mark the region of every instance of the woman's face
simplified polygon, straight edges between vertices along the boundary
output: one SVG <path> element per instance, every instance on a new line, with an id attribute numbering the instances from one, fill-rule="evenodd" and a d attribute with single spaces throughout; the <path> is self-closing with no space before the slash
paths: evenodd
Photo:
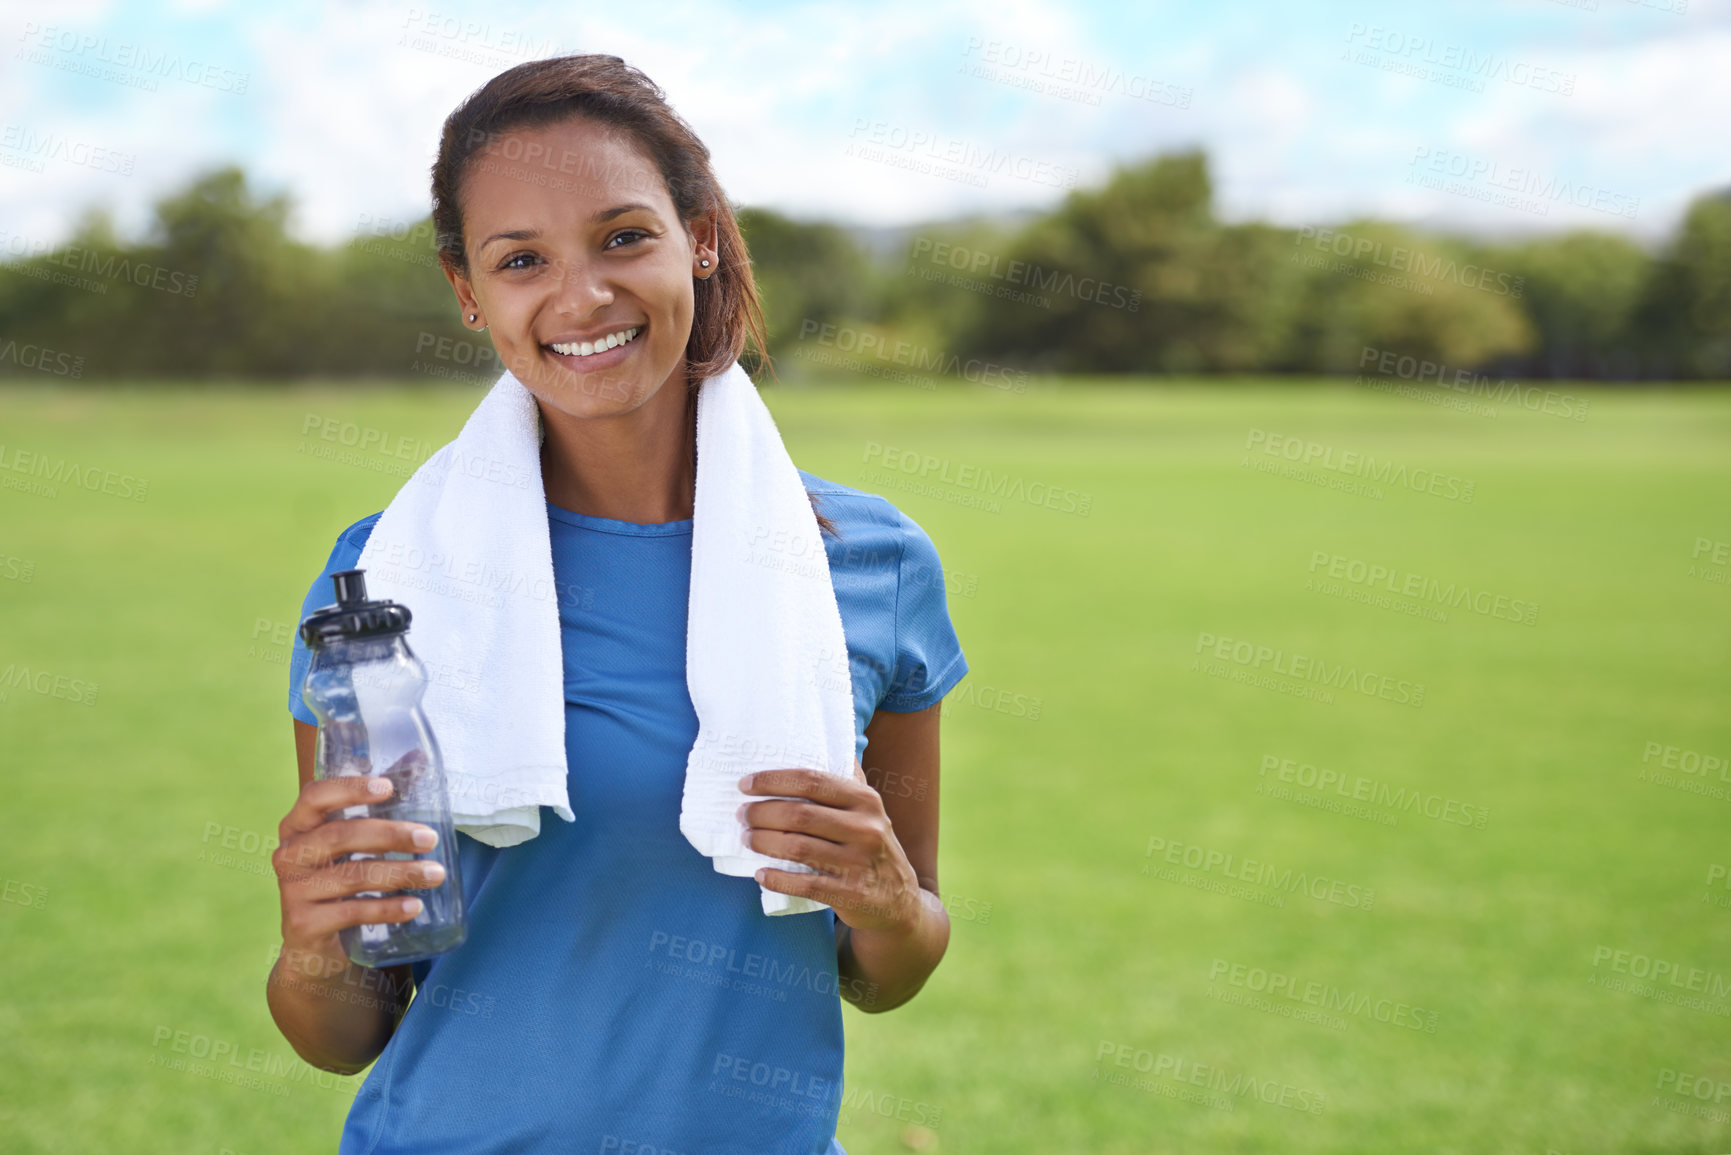
<path id="1" fill-rule="evenodd" d="M 501 133 L 471 159 L 460 190 L 468 273 L 446 270 L 471 328 L 486 326 L 503 363 L 544 405 L 578 417 L 604 416 L 636 410 L 669 380 L 684 381 L 685 356 L 694 311 L 694 279 L 717 271 L 711 223 L 698 222 L 706 241 L 701 247 L 678 217 L 659 171 L 628 137 L 582 117 Z"/>

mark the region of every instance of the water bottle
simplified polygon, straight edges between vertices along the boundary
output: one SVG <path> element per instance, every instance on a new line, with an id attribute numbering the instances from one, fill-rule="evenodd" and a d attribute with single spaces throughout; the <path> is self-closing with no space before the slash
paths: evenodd
<path id="1" fill-rule="evenodd" d="M 410 921 L 352 926 L 338 931 L 344 951 L 355 964 L 368 967 L 394 966 L 431 958 L 459 945 L 467 935 L 455 834 L 439 750 L 421 705 L 427 682 L 426 671 L 404 640 L 411 618 L 408 608 L 394 601 L 367 601 L 363 570 L 354 569 L 331 574 L 337 603 L 318 610 L 301 622 L 300 633 L 311 654 L 301 696 L 319 720 L 315 759 L 316 777 L 385 776 L 393 782 L 394 792 L 385 801 L 344 808 L 341 818 L 378 818 L 423 824 L 438 832 L 438 844 L 428 853 L 387 852 L 383 861 L 435 860 L 445 868 L 443 883 L 429 891 L 363 891 L 355 897 L 376 898 L 397 894 L 421 898 L 422 910 Z M 343 861 L 378 860 L 374 853 L 354 853 Z"/>

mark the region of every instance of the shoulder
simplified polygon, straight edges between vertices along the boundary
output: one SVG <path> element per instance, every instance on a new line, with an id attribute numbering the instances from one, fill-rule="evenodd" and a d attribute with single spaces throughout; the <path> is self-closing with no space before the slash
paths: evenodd
<path id="1" fill-rule="evenodd" d="M 822 478 L 799 468 L 798 473 L 806 489 L 818 498 L 818 510 L 834 521 L 844 537 L 849 527 L 860 529 L 871 528 L 910 538 L 910 545 L 930 544 L 923 530 L 913 519 L 883 496 Z"/>
<path id="2" fill-rule="evenodd" d="M 835 524 L 838 536 L 824 534 L 823 539 L 833 564 L 837 562 L 869 565 L 873 562 L 898 567 L 909 561 L 924 563 L 935 559 L 935 548 L 923 529 L 910 517 L 883 496 L 822 478 L 799 468 L 800 478 L 808 492 L 817 498 L 817 509 Z"/>
<path id="3" fill-rule="evenodd" d="M 382 515 L 383 510 L 371 514 L 353 523 L 338 535 L 332 553 L 333 560 L 341 556 L 358 557 L 370 536 L 372 529 Z"/>
<path id="4" fill-rule="evenodd" d="M 895 506 L 880 495 L 864 491 L 822 478 L 796 467 L 801 481 L 807 491 L 817 497 L 819 509 L 842 529 L 842 522 L 890 527 L 899 527 L 903 516 Z"/>

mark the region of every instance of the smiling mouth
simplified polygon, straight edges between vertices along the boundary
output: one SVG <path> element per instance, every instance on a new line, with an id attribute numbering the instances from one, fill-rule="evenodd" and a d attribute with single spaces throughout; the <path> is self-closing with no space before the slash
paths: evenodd
<path id="1" fill-rule="evenodd" d="M 643 325 L 629 327 L 608 335 L 599 340 L 592 342 L 551 343 L 545 347 L 562 356 L 583 360 L 604 355 L 635 340 L 643 330 Z"/>

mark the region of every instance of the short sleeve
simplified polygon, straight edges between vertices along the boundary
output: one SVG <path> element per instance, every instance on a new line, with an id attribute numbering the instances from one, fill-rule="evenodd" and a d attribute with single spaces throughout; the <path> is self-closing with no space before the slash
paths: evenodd
<path id="1" fill-rule="evenodd" d="M 921 526 L 897 509 L 902 539 L 895 610 L 895 669 L 880 708 L 895 712 L 917 712 L 940 701 L 969 670 L 953 627 L 947 607 L 944 572 L 935 546 Z"/>
<path id="2" fill-rule="evenodd" d="M 324 567 L 313 581 L 297 615 L 289 667 L 289 707 L 294 718 L 311 725 L 317 725 L 317 718 L 301 698 L 301 688 L 311 656 L 299 634 L 298 624 L 315 610 L 334 604 L 336 599 L 330 574 L 355 567 L 372 527 L 379 516 L 375 514 L 351 526 L 339 536 Z"/>

